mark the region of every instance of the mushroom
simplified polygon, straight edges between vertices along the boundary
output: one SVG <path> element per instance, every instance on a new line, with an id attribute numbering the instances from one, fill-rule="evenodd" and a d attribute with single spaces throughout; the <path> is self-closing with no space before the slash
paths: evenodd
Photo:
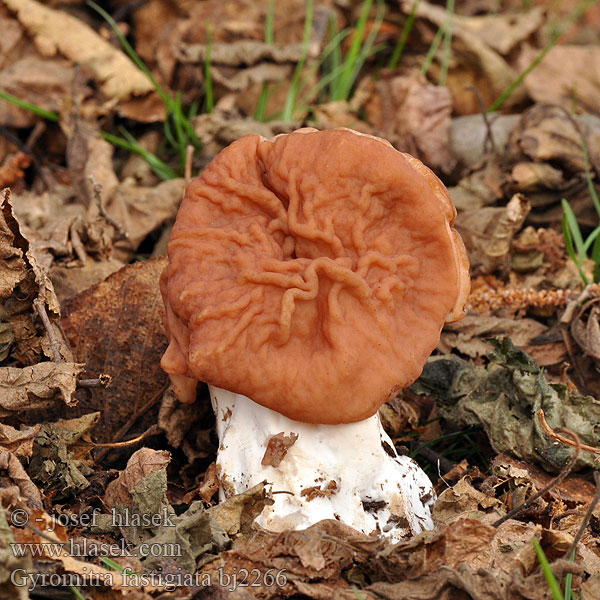
<path id="1" fill-rule="evenodd" d="M 379 419 L 377 409 L 418 377 L 427 359 L 436 346 L 444 323 L 461 319 L 469 289 L 468 261 L 462 240 L 452 226 L 457 213 L 444 186 L 432 172 L 414 157 L 398 152 L 387 141 L 345 129 L 323 131 L 307 128 L 269 140 L 257 135 L 245 136 L 226 148 L 189 184 L 168 244 L 169 264 L 161 278 L 169 345 L 161 362 L 182 402 L 194 401 L 196 381 L 208 382 L 220 441 L 217 464 L 221 500 L 265 480 L 272 485 L 274 504 L 263 509 L 257 523 L 273 531 L 304 528 L 324 518 L 335 518 L 367 534 L 378 532 L 396 542 L 433 526 L 430 513 L 435 497 L 430 481 L 412 459 L 397 454 Z"/>

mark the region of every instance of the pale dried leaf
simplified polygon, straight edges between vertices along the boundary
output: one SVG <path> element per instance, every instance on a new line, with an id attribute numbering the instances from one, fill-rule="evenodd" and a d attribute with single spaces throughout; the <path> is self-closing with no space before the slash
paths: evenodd
<path id="1" fill-rule="evenodd" d="M 75 363 L 63 362 L 43 362 L 21 368 L 11 367 L 0 367 L 0 416 L 7 416 L 23 410 L 31 410 L 50 407 L 61 401 L 70 406 L 74 405 L 77 401 L 73 398 L 78 376 L 83 370 L 83 365 Z"/>
<path id="2" fill-rule="evenodd" d="M 104 94 L 110 98 L 125 99 L 132 95 L 140 95 L 149 92 L 154 88 L 145 75 L 127 58 L 125 54 L 110 44 L 85 23 L 63 11 L 51 9 L 34 0 L 2 0 L 8 8 L 15 11 L 21 23 L 33 37 L 37 47 L 44 56 L 54 56 L 57 52 L 89 69 L 99 83 Z"/>
<path id="3" fill-rule="evenodd" d="M 11 426 L 0 423 L 0 446 L 4 449 L 9 451 L 18 457 L 27 458 L 31 456 L 33 449 L 34 437 L 39 433 L 40 425 L 28 426 L 22 426 L 20 431 Z"/>
<path id="4" fill-rule="evenodd" d="M 0 504 L 6 507 L 18 505 L 22 506 L 26 506 L 33 509 L 38 509 L 42 507 L 42 498 L 38 489 L 31 480 L 17 456 L 8 450 L 0 450 L 0 471 L 5 471 L 8 478 L 14 485 L 14 489 L 10 486 L 3 485 L 0 494 L 2 501 Z M 10 497 L 14 502 L 12 504 L 6 501 Z"/>
<path id="5" fill-rule="evenodd" d="M 489 345 L 485 340 L 491 337 L 497 337 L 503 335 L 509 335 L 514 344 L 518 347 L 522 347 L 530 343 L 535 338 L 547 330 L 546 326 L 533 319 L 514 319 L 481 315 L 467 315 L 462 321 L 445 325 L 438 348 L 443 353 L 448 354 L 454 349 L 472 358 L 485 355 L 489 350 Z"/>
<path id="6" fill-rule="evenodd" d="M 560 104 L 571 111 L 574 104 L 586 111 L 597 113 L 600 109 L 600 50 L 597 46 L 581 46 L 557 45 L 551 50 L 529 75 L 525 80 L 525 85 L 530 96 L 537 102 Z M 532 63 L 539 53 L 539 49 L 528 47 L 522 53 L 519 60 L 519 66 L 524 68 Z"/>
<path id="7" fill-rule="evenodd" d="M 505 207 L 501 208 L 488 207 L 460 213 L 456 221 L 455 227 L 462 237 L 468 252 L 472 270 L 478 274 L 489 273 L 506 264 L 508 260 L 512 238 L 521 228 L 531 208 L 525 197 L 520 194 L 515 194 Z"/>

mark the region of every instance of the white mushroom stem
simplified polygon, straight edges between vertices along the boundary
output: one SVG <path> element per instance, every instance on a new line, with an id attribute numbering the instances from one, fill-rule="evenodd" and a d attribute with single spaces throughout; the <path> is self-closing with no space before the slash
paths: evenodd
<path id="1" fill-rule="evenodd" d="M 337 519 L 366 534 L 379 533 L 394 542 L 408 538 L 425 529 L 433 528 L 431 512 L 435 496 L 430 480 L 411 458 L 396 455 L 393 443 L 383 429 L 378 414 L 359 422 L 337 425 L 318 425 L 296 422 L 256 403 L 246 397 L 209 385 L 219 440 L 217 464 L 221 500 L 244 491 L 265 480 L 270 484 L 273 492 L 287 492 L 273 494 L 274 504 L 265 508 L 256 522 L 267 530 L 276 531 L 305 528 L 323 519 Z M 282 433 L 290 442 L 294 433 L 298 436 L 276 467 L 261 464 L 270 439 Z"/>

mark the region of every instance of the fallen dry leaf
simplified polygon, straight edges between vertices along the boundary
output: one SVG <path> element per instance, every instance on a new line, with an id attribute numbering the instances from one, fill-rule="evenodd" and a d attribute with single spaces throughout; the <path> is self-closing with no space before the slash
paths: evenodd
<path id="1" fill-rule="evenodd" d="M 72 67 L 63 59 L 45 59 L 32 56 L 20 58 L 0 72 L 0 88 L 17 97 L 47 110 L 58 113 L 68 110 L 66 100 L 75 88 L 76 93 L 83 95 L 84 91 L 81 85 L 72 81 L 73 77 Z M 32 127 L 40 118 L 32 112 L 19 107 L 12 103 L 1 101 L 0 106 L 0 124 L 12 127 Z"/>
<path id="2" fill-rule="evenodd" d="M 160 313 L 162 305 L 158 284 L 159 277 L 166 264 L 166 258 L 159 258 L 126 266 L 99 284 L 66 301 L 63 310 L 62 325 L 77 359 L 85 365 L 86 378 L 96 378 L 105 373 L 113 379 L 109 388 L 95 388 L 81 392 L 81 398 L 78 410 L 87 411 L 98 410 L 102 411 L 102 419 L 95 431 L 99 441 L 117 441 L 137 423 L 137 432 L 143 431 L 156 422 L 156 413 L 161 394 L 166 384 L 166 376 L 160 367 L 160 360 L 166 347 Z"/>
<path id="3" fill-rule="evenodd" d="M 524 318 L 515 319 L 475 314 L 469 314 L 462 321 L 445 325 L 438 348 L 443 354 L 448 354 L 455 349 L 461 353 L 472 358 L 485 355 L 489 350 L 489 344 L 485 341 L 489 338 L 508 335 L 517 347 L 523 347 L 531 343 L 533 339 L 545 332 L 548 328 L 537 320 Z"/>
<path id="4" fill-rule="evenodd" d="M 511 241 L 513 237 L 521 228 L 530 210 L 530 204 L 522 194 L 515 194 L 506 206 L 501 208 L 487 207 L 458 214 L 455 226 L 463 239 L 469 255 L 472 273 L 490 273 L 499 268 L 506 266 L 509 256 Z"/>
<path id="5" fill-rule="evenodd" d="M 73 396 L 75 391 L 78 377 L 83 370 L 83 365 L 69 362 L 41 362 L 33 365 L 20 368 L 12 367 L 0 367 L 0 417 L 15 416 L 25 410 L 35 410 L 54 406 L 57 400 L 62 400 L 67 406 L 75 406 L 76 400 Z"/>
<path id="6" fill-rule="evenodd" d="M 21 23 L 33 37 L 37 47 L 41 54 L 47 57 L 53 56 L 58 52 L 71 60 L 89 68 L 100 85 L 101 89 L 107 98 L 125 99 L 133 95 L 140 95 L 150 92 L 153 88 L 147 77 L 128 59 L 124 53 L 113 46 L 82 21 L 65 12 L 49 8 L 34 0 L 2 0 L 7 7 L 16 13 Z"/>
<path id="7" fill-rule="evenodd" d="M 165 469 L 169 463 L 171 459 L 170 453 L 166 451 L 158 451 L 147 448 L 141 448 L 135 452 L 129 459 L 126 467 L 119 475 L 117 479 L 110 482 L 106 489 L 104 497 L 104 502 L 107 508 L 112 508 L 119 504 L 123 506 L 132 506 L 132 501 L 131 492 L 146 476 L 155 471 Z"/>
<path id="8" fill-rule="evenodd" d="M 40 425 L 28 426 L 23 426 L 18 430 L 11 426 L 6 424 L 0 424 L 0 447 L 11 452 L 18 457 L 23 458 L 28 458 L 32 455 L 34 439 L 40 429 Z"/>
<path id="9" fill-rule="evenodd" d="M 361 100 L 366 111 L 369 123 L 378 131 L 378 135 L 387 139 L 399 150 L 413 154 L 430 167 L 448 173 L 452 171 L 456 162 L 449 149 L 449 136 L 450 118 L 452 111 L 452 101 L 448 88 L 432 85 L 417 69 L 405 74 L 394 72 L 382 73 L 378 80 L 364 78 L 357 94 L 365 97 Z"/>
<path id="10" fill-rule="evenodd" d="M 7 508 L 23 507 L 25 506 L 31 509 L 38 509 L 42 508 L 42 497 L 37 487 L 31 480 L 17 456 L 8 450 L 0 450 L 0 472 L 5 470 L 6 474 L 1 478 L 9 480 L 3 482 L 0 492 L 0 505 Z"/>
<path id="11" fill-rule="evenodd" d="M 600 50 L 597 46 L 555 45 L 525 80 L 524 84 L 529 94 L 534 101 L 546 103 L 558 104 L 570 110 L 574 104 L 581 110 L 587 112 L 600 111 L 600 101 L 598 91 L 600 87 Z M 526 47 L 519 58 L 519 66 L 523 68 L 531 63 L 539 55 L 539 49 Z"/>

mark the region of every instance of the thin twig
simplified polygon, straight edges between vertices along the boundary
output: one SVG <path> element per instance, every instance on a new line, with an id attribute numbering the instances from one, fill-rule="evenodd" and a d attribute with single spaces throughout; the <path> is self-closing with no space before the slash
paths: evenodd
<path id="1" fill-rule="evenodd" d="M 537 413 L 540 424 L 548 436 L 566 445 L 580 448 L 580 450 L 585 450 L 596 454 L 600 454 L 600 449 L 580 443 L 581 442 L 576 443 L 560 435 L 550 428 L 545 419 L 545 415 L 543 410 L 539 409 Z"/>
<path id="2" fill-rule="evenodd" d="M 476 86 L 467 86 L 465 89 L 474 93 L 478 102 L 486 130 L 486 136 L 484 142 L 484 151 L 487 152 L 488 141 L 494 154 L 498 155 L 498 151 L 495 142 L 491 125 L 484 101 L 480 91 Z"/>
<path id="3" fill-rule="evenodd" d="M 564 480 L 571 471 L 575 464 L 579 455 L 581 448 L 581 444 L 579 438 L 576 433 L 564 428 L 561 428 L 553 431 L 560 431 L 572 436 L 576 446 L 575 451 L 569 461 L 558 475 L 553 479 L 543 488 L 524 502 L 511 510 L 504 516 L 493 523 L 493 527 L 498 527 L 507 520 L 515 516 L 533 504 L 536 500 L 544 495 L 554 487 Z"/>
<path id="4" fill-rule="evenodd" d="M 90 444 L 94 447 L 113 448 L 117 448 L 130 446 L 135 444 L 141 441 L 145 438 L 158 433 L 161 431 L 158 425 L 153 425 L 140 435 L 133 439 L 120 442 L 100 443 L 91 442 Z"/>
<path id="5" fill-rule="evenodd" d="M 98 378 L 88 379 L 82 379 L 77 381 L 77 387 L 88 388 L 107 388 L 112 382 L 112 377 L 105 373 L 101 373 Z"/>
<path id="6" fill-rule="evenodd" d="M 85 249 L 78 232 L 74 222 L 73 226 L 70 229 L 70 236 L 72 245 L 75 252 L 82 266 L 85 266 L 87 263 L 87 255 Z"/>
<path id="7" fill-rule="evenodd" d="M 600 500 L 600 472 L 594 471 L 593 475 L 595 480 L 596 488 L 595 494 L 590 504 L 577 533 L 569 549 L 564 557 L 567 560 L 572 560 L 576 552 L 577 547 L 582 537 L 584 532 L 588 525 L 596 506 Z"/>
<path id="8" fill-rule="evenodd" d="M 48 336 L 53 356 L 54 362 L 61 362 L 63 358 L 60 352 L 60 345 L 58 340 L 43 303 L 38 297 L 33 302 L 33 304 L 40 317 Z"/>
<path id="9" fill-rule="evenodd" d="M 113 227 L 118 235 L 118 239 L 129 239 L 129 235 L 117 221 L 110 215 L 106 211 L 102 199 L 102 193 L 103 189 L 101 184 L 96 182 L 93 176 L 89 174 L 88 179 L 92 187 L 95 202 L 98 208 L 100 216 Z"/>
<path id="10" fill-rule="evenodd" d="M 187 183 L 191 180 L 192 176 L 192 163 L 194 151 L 194 147 L 192 145 L 188 144 L 186 148 L 186 157 L 184 173 L 184 177 Z"/>
<path id="11" fill-rule="evenodd" d="M 115 439 L 118 440 L 126 433 L 140 416 L 141 416 L 155 404 L 162 396 L 169 385 L 167 381 L 162 387 L 149 401 L 131 416 L 128 420 L 119 430 L 115 435 Z M 99 452 L 96 461 L 99 462 L 110 452 L 111 448 L 105 448 Z"/>

